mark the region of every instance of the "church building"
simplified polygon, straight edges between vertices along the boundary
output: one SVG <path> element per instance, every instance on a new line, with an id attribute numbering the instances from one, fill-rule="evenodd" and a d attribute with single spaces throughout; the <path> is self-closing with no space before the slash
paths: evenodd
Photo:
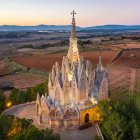
<path id="1" fill-rule="evenodd" d="M 95 69 L 92 64 L 89 60 L 84 60 L 84 58 L 79 55 L 79 51 L 77 45 L 78 40 L 76 34 L 75 12 L 73 10 L 72 15 L 72 26 L 71 35 L 69 39 L 69 46 L 67 56 L 63 56 L 62 65 L 57 62 L 53 65 L 51 72 L 49 73 L 48 90 L 48 96 L 43 96 L 37 95 L 36 106 L 37 115 L 40 123 L 46 123 L 47 126 L 60 128 L 62 127 L 67 128 L 74 127 L 78 127 L 88 122 L 94 123 L 94 122 L 99 120 L 99 116 L 97 112 L 99 107 L 97 107 L 99 100 L 108 99 L 109 81 L 109 74 L 108 69 L 104 68 L 102 64 L 101 54 L 99 58 L 99 63 Z M 43 115 L 45 112 L 45 116 Z"/>

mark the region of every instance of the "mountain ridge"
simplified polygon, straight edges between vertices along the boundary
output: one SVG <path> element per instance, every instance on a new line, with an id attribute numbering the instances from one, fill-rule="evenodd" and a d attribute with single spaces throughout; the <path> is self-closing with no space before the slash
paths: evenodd
<path id="1" fill-rule="evenodd" d="M 32 26 L 28 26 L 12 25 L 0 25 L 0 31 L 42 31 L 40 30 L 47 31 L 67 31 L 71 30 L 71 25 L 49 25 L 41 24 L 39 25 Z M 140 25 L 124 25 L 106 24 L 108 25 L 92 26 L 88 27 L 84 27 L 76 26 L 76 30 L 78 31 L 83 30 L 101 30 L 99 29 L 104 30 L 140 30 Z"/>

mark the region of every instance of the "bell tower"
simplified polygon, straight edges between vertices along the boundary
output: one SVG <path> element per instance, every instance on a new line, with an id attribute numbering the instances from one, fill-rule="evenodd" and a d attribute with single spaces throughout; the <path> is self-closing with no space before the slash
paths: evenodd
<path id="1" fill-rule="evenodd" d="M 71 35 L 69 41 L 70 41 L 69 48 L 67 56 L 70 61 L 72 64 L 75 63 L 79 62 L 79 51 L 77 45 L 78 38 L 77 40 L 76 35 L 76 27 L 75 18 L 75 14 L 76 14 L 74 10 L 73 10 L 71 14 L 72 14 L 72 26 Z"/>

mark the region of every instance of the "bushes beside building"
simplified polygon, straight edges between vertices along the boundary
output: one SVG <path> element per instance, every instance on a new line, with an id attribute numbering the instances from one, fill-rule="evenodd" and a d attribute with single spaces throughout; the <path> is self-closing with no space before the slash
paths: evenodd
<path id="1" fill-rule="evenodd" d="M 39 95 L 45 94 L 43 95 L 47 94 L 48 88 L 48 81 L 45 81 L 45 82 L 41 84 L 37 84 L 36 86 L 31 88 L 27 88 L 26 90 L 14 89 L 10 92 L 12 93 L 10 95 L 7 99 L 5 96 L 3 93 L 3 92 L 0 91 L 0 114 L 7 108 L 12 106 L 10 105 L 15 105 L 24 103 L 34 101 L 36 100 L 37 93 L 41 94 Z"/>
<path id="2" fill-rule="evenodd" d="M 140 95 L 139 93 L 137 96 L 130 99 L 126 102 L 123 103 L 119 102 L 115 103 L 112 105 L 107 101 L 103 101 L 99 104 L 101 115 L 101 129 L 104 135 L 107 140 L 129 140 L 136 139 L 134 140 L 140 139 L 140 109 L 138 106 L 140 102 Z M 136 100 L 139 100 L 139 101 L 136 102 Z"/>
<path id="3" fill-rule="evenodd" d="M 44 96 L 47 92 L 48 88 L 47 84 L 48 86 L 48 81 L 45 82 L 41 84 L 37 84 L 35 87 L 29 88 L 28 88 L 25 90 L 13 89 L 11 92 L 9 99 L 12 103 L 13 104 L 15 105 L 27 102 L 30 102 L 36 100 L 37 93 L 41 94 L 40 95 L 44 94 Z"/>
<path id="4" fill-rule="evenodd" d="M 2 92 L 0 92 L 0 115 L 1 113 L 5 108 L 5 102 L 6 98 Z"/>
<path id="5" fill-rule="evenodd" d="M 4 116 L 0 115 L 0 139 L 3 140 L 60 140 L 60 135 L 56 133 L 54 133 L 52 129 L 48 129 L 48 128 L 44 130 L 40 130 L 32 125 L 32 120 L 28 120 L 16 118 L 13 116 Z"/>

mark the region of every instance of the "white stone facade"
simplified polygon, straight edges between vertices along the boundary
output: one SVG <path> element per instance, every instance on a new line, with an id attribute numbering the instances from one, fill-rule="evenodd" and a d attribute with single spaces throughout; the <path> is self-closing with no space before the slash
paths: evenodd
<path id="1" fill-rule="evenodd" d="M 62 127 L 75 126 L 79 126 L 79 120 L 80 110 L 86 109 L 85 104 L 86 102 L 90 102 L 93 106 L 97 104 L 100 99 L 108 99 L 109 79 L 109 73 L 107 69 L 103 67 L 101 60 L 101 56 L 100 55 L 98 67 L 94 69 L 92 64 L 90 61 L 86 60 L 79 56 L 79 51 L 77 45 L 77 43 L 78 39 L 76 38 L 75 23 L 75 19 L 73 14 L 71 36 L 69 40 L 70 41 L 69 48 L 67 56 L 64 56 L 62 61 L 62 65 L 60 66 L 57 61 L 52 68 L 52 70 L 49 74 L 48 91 L 48 96 L 46 97 L 44 96 L 40 97 L 38 93 L 37 98 L 36 104 L 37 110 L 37 114 L 40 118 L 40 124 L 42 121 L 42 112 L 46 111 L 47 117 L 47 123 L 51 126 Z"/>

